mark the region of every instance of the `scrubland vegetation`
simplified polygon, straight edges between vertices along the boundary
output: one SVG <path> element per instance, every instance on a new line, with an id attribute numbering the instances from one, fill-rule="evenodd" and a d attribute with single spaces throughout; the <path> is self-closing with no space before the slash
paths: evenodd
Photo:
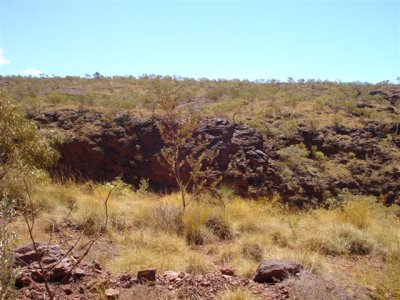
<path id="1" fill-rule="evenodd" d="M 157 79 L 161 78 L 161 87 L 174 97 L 179 108 L 191 107 L 206 116 L 228 117 L 263 130 L 265 118 L 274 119 L 281 117 L 287 119 L 284 126 L 279 129 L 280 133 L 290 133 L 299 122 L 305 122 L 311 126 L 320 127 L 337 123 L 353 126 L 360 125 L 360 121 L 370 119 L 381 121 L 395 121 L 396 116 L 392 116 L 384 111 L 377 111 L 367 106 L 357 107 L 358 102 L 366 104 L 381 104 L 383 99 L 380 95 L 370 96 L 369 90 L 395 86 L 387 81 L 377 84 L 361 83 L 345 83 L 316 80 L 294 80 L 290 78 L 287 82 L 272 80 L 249 81 L 245 80 L 218 80 L 198 79 L 166 76 L 162 77 L 154 75 L 105 77 L 98 74 L 84 78 L 68 76 L 64 78 L 27 78 L 15 76 L 0 78 L 3 90 L 14 97 L 16 101 L 24 105 L 27 109 L 36 111 L 51 107 L 70 107 L 101 110 L 109 112 L 127 110 L 135 114 L 148 116 L 161 111 L 157 104 L 158 98 L 155 92 Z"/>
<path id="2" fill-rule="evenodd" d="M 313 273 L 334 278 L 340 283 L 351 287 L 356 286 L 367 287 L 379 300 L 399 296 L 400 237 L 399 232 L 400 221 L 396 215 L 400 212 L 398 206 L 386 207 L 371 197 L 345 195 L 343 204 L 334 209 L 318 209 L 310 211 L 296 211 L 281 205 L 278 199 L 264 199 L 250 200 L 232 195 L 226 201 L 226 207 L 211 205 L 206 199 L 200 199 L 188 206 L 186 213 L 182 214 L 179 194 L 160 195 L 147 192 L 136 192 L 129 186 L 116 181 L 117 190 L 111 197 L 109 204 L 110 227 L 90 254 L 90 258 L 96 259 L 108 270 L 118 274 L 134 273 L 142 269 L 155 267 L 158 271 L 176 270 L 199 274 L 215 271 L 217 267 L 229 265 L 240 275 L 251 278 L 260 260 L 264 258 L 280 258 L 301 262 Z M 100 195 L 106 194 L 111 184 L 100 185 L 92 183 L 80 184 L 71 183 L 65 184 L 49 183 L 32 187 L 32 196 L 38 209 L 36 240 L 46 240 L 54 225 L 56 241 L 67 247 L 75 234 L 84 228 L 88 238 L 102 224 L 103 214 Z M 29 239 L 22 220 L 18 218 L 12 225 L 19 236 L 17 244 L 22 245 L 28 243 Z"/>
<path id="3" fill-rule="evenodd" d="M 35 216 L 34 237 L 36 241 L 48 241 L 50 235 L 53 241 L 68 249 L 75 241 L 77 236 L 83 232 L 82 245 L 102 229 L 104 217 L 103 198 L 113 189 L 108 204 L 108 225 L 87 258 L 98 260 L 105 269 L 116 274 L 133 273 L 146 268 L 156 268 L 158 272 L 170 270 L 199 274 L 212 272 L 223 266 L 231 266 L 237 275 L 251 278 L 260 261 L 266 258 L 282 258 L 302 263 L 310 273 L 330 278 L 349 289 L 364 289 L 364 294 L 373 299 L 400 299 L 400 210 L 398 205 L 384 205 L 378 197 L 355 194 L 339 189 L 337 195 L 327 194 L 324 205 L 315 205 L 310 209 L 297 209 L 282 202 L 280 196 L 246 199 L 239 196 L 229 186 L 214 186 L 220 198 L 218 202 L 210 192 L 200 191 L 195 195 L 188 189 L 181 189 L 180 193 L 156 193 L 148 189 L 148 183 L 144 178 L 139 189 L 117 179 L 107 183 L 68 181 L 62 183 L 50 178 L 45 170 L 57 162 L 56 142 L 39 135 L 33 122 L 24 118 L 23 106 L 30 113 L 50 107 L 57 108 L 74 107 L 112 112 L 123 109 L 142 116 L 150 116 L 158 113 L 154 76 L 105 78 L 98 74 L 93 78 L 36 78 L 0 77 L 4 93 L 0 101 L 0 134 L 1 252 L 0 264 L 1 295 L 11 295 L 15 272 L 11 267 L 13 260 L 13 247 L 30 243 L 31 238 L 21 215 L 26 212 L 28 198 L 22 180 L 27 182 L 33 205 L 29 212 Z M 361 127 L 368 119 L 389 127 L 399 123 L 398 114 L 387 113 L 381 96 L 370 96 L 369 90 L 385 87 L 390 84 L 337 83 L 314 81 L 303 81 L 284 83 L 275 81 L 263 82 L 198 80 L 166 77 L 161 80 L 163 87 L 176 101 L 176 110 L 190 109 L 208 116 L 227 117 L 259 129 L 267 136 L 279 136 L 292 137 L 301 122 L 314 129 L 337 124 L 352 127 Z M 289 183 L 295 182 L 293 169 L 303 169 L 328 177 L 353 176 L 347 169 L 316 148 L 306 149 L 304 144 L 288 145 L 277 151 L 279 158 L 277 167 Z M 392 142 L 391 133 L 386 133 L 379 147 L 393 158 L 390 167 L 398 165 L 399 150 Z M 251 299 L 255 296 L 244 290 L 228 290 L 220 295 L 221 299 Z M 305 284 L 300 296 L 306 299 L 315 296 L 317 286 Z M 366 164 L 366 158 L 357 157 L 355 153 L 347 153 L 354 164 Z M 360 176 L 371 176 L 368 164 L 361 167 Z M 188 204 L 182 209 L 182 197 Z"/>

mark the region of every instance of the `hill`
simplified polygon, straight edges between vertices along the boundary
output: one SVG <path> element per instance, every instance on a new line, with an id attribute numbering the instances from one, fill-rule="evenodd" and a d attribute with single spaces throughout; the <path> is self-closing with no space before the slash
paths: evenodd
<path id="1" fill-rule="evenodd" d="M 399 234 L 400 198 L 400 94 L 398 85 L 388 84 L 339 83 L 315 81 L 259 82 L 177 78 L 148 76 L 107 78 L 97 74 L 92 78 L 41 78 L 1 77 L 0 164 L 1 219 L 0 294 L 21 299 L 133 299 L 397 299 L 400 295 L 400 238 Z"/>

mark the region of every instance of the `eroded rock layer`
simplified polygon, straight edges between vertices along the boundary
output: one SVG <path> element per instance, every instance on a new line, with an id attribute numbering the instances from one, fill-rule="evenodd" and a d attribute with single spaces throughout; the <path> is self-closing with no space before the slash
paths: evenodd
<path id="1" fill-rule="evenodd" d="M 400 203 L 400 135 L 396 124 L 384 125 L 372 122 L 366 123 L 363 128 L 349 128 L 338 126 L 315 129 L 300 125 L 292 137 L 268 135 L 268 130 L 264 136 L 258 131 L 224 119 L 205 119 L 195 131 L 192 138 L 201 135 L 208 139 L 207 149 L 218 150 L 218 154 L 212 162 L 212 171 L 207 174 L 209 182 L 221 176 L 224 183 L 235 188 L 238 193 L 248 196 L 280 194 L 283 200 L 302 206 L 307 203 L 320 203 L 332 196 L 338 196 L 345 188 L 353 192 L 376 196 L 387 203 Z M 63 140 L 60 145 L 61 159 L 55 173 L 64 176 L 71 176 L 99 181 L 107 181 L 120 177 L 126 182 L 137 185 L 142 178 L 148 179 L 151 187 L 160 190 L 167 190 L 175 187 L 176 183 L 167 167 L 160 162 L 159 154 L 164 144 L 157 126 L 158 119 L 143 119 L 127 114 L 118 114 L 108 117 L 101 113 L 72 110 L 59 110 L 51 112 L 45 112 L 31 117 L 39 123 L 42 132 L 51 136 L 59 133 Z M 281 149 L 288 149 L 286 155 L 290 156 L 293 149 L 287 148 L 294 145 L 300 145 L 308 151 L 306 157 L 283 157 Z M 186 150 L 190 151 L 190 144 Z"/>
<path id="2" fill-rule="evenodd" d="M 152 187 L 162 189 L 167 189 L 175 186 L 175 181 L 167 167 L 160 162 L 159 155 L 163 142 L 158 129 L 156 119 L 141 119 L 125 114 L 116 115 L 110 119 L 99 113 L 82 112 L 71 110 L 62 110 L 54 112 L 46 112 L 34 117 L 43 131 L 50 135 L 55 134 L 56 130 L 61 131 L 63 141 L 60 146 L 61 158 L 57 171 L 69 176 L 76 176 L 100 181 L 113 179 L 119 176 L 128 183 L 138 184 L 141 178 L 148 179 Z M 208 139 L 207 149 L 217 150 L 218 154 L 213 161 L 213 170 L 207 175 L 209 180 L 222 176 L 225 183 L 235 187 L 240 194 L 259 193 L 266 190 L 263 185 L 274 180 L 265 181 L 267 174 L 274 176 L 275 170 L 270 168 L 262 135 L 257 130 L 248 128 L 222 119 L 205 119 L 193 134 L 194 138 L 200 134 Z"/>

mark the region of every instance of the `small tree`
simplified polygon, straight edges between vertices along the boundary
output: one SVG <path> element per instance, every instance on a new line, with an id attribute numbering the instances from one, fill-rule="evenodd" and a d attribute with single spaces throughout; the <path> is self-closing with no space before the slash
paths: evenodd
<path id="1" fill-rule="evenodd" d="M 160 161 L 166 165 L 175 181 L 180 193 L 183 213 L 185 212 L 186 208 L 191 201 L 187 198 L 187 194 L 191 193 L 194 199 L 202 192 L 206 190 L 208 185 L 215 188 L 221 178 L 214 178 L 213 183 L 207 182 L 206 173 L 209 172 L 212 162 L 218 153 L 217 152 L 206 148 L 208 141 L 204 136 L 195 132 L 200 124 L 200 116 L 192 110 L 177 111 L 178 102 L 176 97 L 172 96 L 169 92 L 162 88 L 160 79 L 156 78 L 155 92 L 158 99 L 158 104 L 161 110 L 164 114 L 164 118 L 158 125 L 164 144 L 160 154 Z"/>

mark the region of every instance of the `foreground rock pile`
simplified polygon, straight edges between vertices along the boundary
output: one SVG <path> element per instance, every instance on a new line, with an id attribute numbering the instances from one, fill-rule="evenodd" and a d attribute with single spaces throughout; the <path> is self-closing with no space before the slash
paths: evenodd
<path id="1" fill-rule="evenodd" d="M 261 284 L 247 278 L 224 275 L 220 273 L 214 273 L 202 275 L 193 275 L 184 273 L 170 272 L 166 272 L 164 275 L 158 278 L 158 282 L 169 290 L 185 289 L 188 294 L 197 295 L 201 299 L 215 299 L 215 295 L 222 292 L 227 289 L 242 289 L 244 288 L 262 299 L 287 299 L 289 294 L 288 288 L 284 284 L 270 285 Z"/>
<path id="2" fill-rule="evenodd" d="M 76 263 L 61 250 L 59 245 L 49 245 L 36 243 L 36 244 L 30 244 L 16 249 L 15 263 L 20 269 L 19 275 L 16 279 L 16 287 L 25 287 L 35 283 L 42 283 L 46 280 L 49 282 L 68 282 L 71 278 L 78 279 L 86 274 L 85 268 L 87 268 L 87 265 L 79 266 L 74 267 Z"/>
<path id="3" fill-rule="evenodd" d="M 52 292 L 57 299 L 96 299 L 99 295 L 99 288 L 104 290 L 104 295 L 108 299 L 117 299 L 122 295 L 141 291 L 144 285 L 163 295 L 195 295 L 201 299 L 215 299 L 217 295 L 228 288 L 244 288 L 264 299 L 286 299 L 289 292 L 283 283 L 274 286 L 257 283 L 256 279 L 262 276 L 272 282 L 278 282 L 295 275 L 288 266 L 292 264 L 298 266 L 292 263 L 283 261 L 274 261 L 272 271 L 269 261 L 264 261 L 258 270 L 254 281 L 243 277 L 236 277 L 233 270 L 229 268 L 223 268 L 218 272 L 201 275 L 196 275 L 180 272 L 168 271 L 161 275 L 156 275 L 156 270 L 152 269 L 139 271 L 135 278 L 128 274 L 117 277 L 108 272 L 103 271 L 98 263 L 88 264 L 83 262 L 75 267 L 73 256 L 66 255 L 59 245 L 51 245 L 37 243 L 27 245 L 16 249 L 16 261 L 15 265 L 20 271 L 16 281 L 16 287 L 20 290 L 18 299 L 46 299 L 46 289 L 44 283 L 47 282 Z"/>
<path id="4" fill-rule="evenodd" d="M 289 299 L 298 299 L 296 295 L 301 295 L 301 291 L 310 296 L 315 289 L 313 285 L 318 283 L 318 292 L 333 293 L 337 299 L 358 299 L 360 295 L 366 295 L 364 291 L 359 294 L 349 294 L 344 287 L 322 277 L 314 275 L 304 270 L 302 265 L 293 262 L 281 260 L 265 260 L 261 262 L 253 279 L 236 276 L 234 270 L 228 266 L 221 267 L 218 271 L 205 274 L 192 274 L 181 272 L 167 271 L 157 276 L 157 270 L 151 269 L 139 271 L 136 276 L 129 274 L 117 276 L 103 270 L 97 261 L 89 264 L 84 261 L 78 264 L 76 268 L 71 268 L 74 264 L 74 258 L 61 250 L 60 246 L 36 243 L 36 247 L 31 244 L 16 249 L 16 260 L 15 267 L 21 270 L 16 282 L 16 287 L 18 291 L 17 299 L 24 300 L 31 299 L 40 300 L 49 299 L 39 261 L 45 271 L 46 281 L 55 299 L 74 299 L 78 300 L 95 299 L 123 300 L 128 299 L 202 299 L 206 300 L 219 299 L 224 292 L 229 291 L 244 290 L 252 294 L 257 298 L 274 300 Z"/>
<path id="5" fill-rule="evenodd" d="M 71 255 L 61 250 L 60 245 L 55 245 L 38 243 L 34 243 L 17 248 L 15 252 L 15 267 L 19 269 L 18 275 L 15 281 L 16 287 L 20 289 L 19 299 L 44 299 L 46 293 L 46 289 L 44 283 L 47 282 L 51 285 L 55 294 L 59 294 L 67 298 L 74 293 L 74 290 L 79 290 L 79 284 L 73 287 L 70 286 L 75 282 L 79 281 L 88 274 L 92 274 L 96 265 L 90 265 L 83 262 L 78 265 Z"/>

